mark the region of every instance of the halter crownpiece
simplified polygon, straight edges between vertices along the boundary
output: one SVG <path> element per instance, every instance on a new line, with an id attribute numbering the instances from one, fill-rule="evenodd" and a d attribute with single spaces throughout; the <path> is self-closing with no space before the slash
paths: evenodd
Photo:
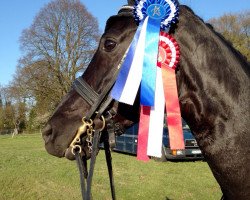
<path id="1" fill-rule="evenodd" d="M 162 142 L 164 111 L 166 105 L 167 117 L 170 139 L 170 145 L 172 149 L 184 149 L 184 145 L 180 112 L 177 91 L 173 90 L 169 86 L 168 82 L 176 86 L 175 73 L 175 69 L 179 59 L 179 48 L 176 41 L 167 33 L 173 23 L 177 23 L 179 12 L 179 3 L 175 0 L 139 0 L 134 3 L 133 12 L 135 20 L 138 24 L 138 28 L 130 46 L 126 57 L 117 78 L 117 80 L 111 92 L 111 96 L 120 102 L 133 105 L 139 89 L 140 93 L 141 113 L 139 126 L 137 158 L 144 161 L 148 160 L 148 156 L 161 157 L 162 151 Z M 134 1 L 128 1 L 129 8 Z M 170 94 L 165 91 L 171 91 Z M 178 116 L 173 118 L 170 116 Z M 172 107 L 168 105 L 173 105 Z"/>

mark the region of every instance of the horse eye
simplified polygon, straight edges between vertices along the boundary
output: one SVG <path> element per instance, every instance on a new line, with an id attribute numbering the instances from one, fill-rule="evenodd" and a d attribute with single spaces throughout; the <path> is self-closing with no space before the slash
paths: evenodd
<path id="1" fill-rule="evenodd" d="M 104 49 L 107 51 L 111 51 L 116 47 L 117 43 L 115 41 L 108 39 L 107 39 L 104 44 Z"/>

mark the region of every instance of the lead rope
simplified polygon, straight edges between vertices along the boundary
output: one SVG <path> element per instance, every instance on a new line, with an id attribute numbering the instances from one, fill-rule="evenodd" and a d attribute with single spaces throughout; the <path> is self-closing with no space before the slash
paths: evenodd
<path id="1" fill-rule="evenodd" d="M 82 160 L 79 152 L 77 151 L 75 154 L 77 164 L 80 176 L 80 180 L 81 190 L 82 199 L 84 199 L 84 195 L 86 192 L 85 180 L 86 176 L 85 175 L 87 174 L 84 174 L 84 164 Z"/>
<path id="2" fill-rule="evenodd" d="M 79 148 L 81 147 L 76 143 L 80 142 L 80 136 L 83 132 L 88 131 L 89 126 L 90 127 L 92 128 L 92 123 L 93 121 L 91 119 L 93 115 L 96 111 L 98 107 L 100 107 L 95 117 L 98 118 L 102 118 L 104 123 L 104 127 L 100 130 L 96 130 L 91 129 L 91 131 L 93 130 L 94 135 L 93 138 L 91 158 L 90 163 L 89 174 L 88 174 L 86 183 L 87 185 L 85 191 L 85 182 L 84 178 L 82 178 L 81 179 L 81 186 L 82 196 L 83 200 L 90 200 L 91 198 L 91 192 L 92 180 L 95 162 L 96 162 L 96 158 L 99 148 L 98 146 L 101 135 L 101 131 L 104 129 L 105 125 L 105 121 L 102 115 L 102 114 L 107 108 L 109 106 L 113 99 L 108 95 L 110 89 L 113 85 L 116 79 L 113 79 L 107 86 L 103 92 L 98 96 L 98 98 L 93 95 L 92 94 L 93 98 L 89 99 L 90 100 L 86 102 L 89 102 L 94 101 L 92 106 L 88 113 L 87 114 L 83 119 L 83 126 L 80 127 L 80 130 L 78 130 L 79 134 L 77 133 L 77 136 L 70 145 L 71 147 L 73 143 L 75 147 L 73 148 L 76 151 L 75 146 L 76 147 Z M 105 149 L 106 160 L 108 168 L 112 198 L 114 200 L 116 199 L 115 196 L 114 182 L 113 177 L 111 155 L 109 148 L 109 146 L 105 145 L 107 149 Z M 74 85 L 74 87 L 77 91 L 84 99 L 89 96 L 88 94 L 90 90 L 86 89 L 88 84 L 84 81 L 82 77 L 79 77 Z M 84 88 L 80 90 L 84 92 L 84 94 L 81 93 L 76 89 L 79 88 L 78 82 L 81 86 Z M 79 164 L 83 164 L 82 163 L 77 161 L 77 163 L 79 170 L 81 169 L 80 168 Z M 80 171 L 80 177 L 84 177 L 83 176 Z M 117 71 L 116 70 L 115 74 L 119 72 Z M 85 96 L 85 90 L 87 91 Z M 112 115 L 111 113 L 111 117 L 113 117 Z M 106 98 L 106 100 L 103 99 Z"/>
<path id="3" fill-rule="evenodd" d="M 92 181 L 94 169 L 95 164 L 96 160 L 96 158 L 99 148 L 98 146 L 101 134 L 101 131 L 97 130 L 94 133 L 92 148 L 91 158 L 90 163 L 89 173 L 87 179 L 87 187 L 85 195 L 85 200 L 90 200 L 91 198 L 91 191 Z"/>
<path id="4" fill-rule="evenodd" d="M 115 190 L 113 174 L 112 163 L 112 158 L 110 148 L 109 140 L 109 136 L 110 135 L 106 134 L 104 140 L 104 145 L 106 161 L 107 166 L 109 175 L 110 186 L 112 198 L 114 200 L 116 200 Z"/>
<path id="5" fill-rule="evenodd" d="M 101 135 L 101 131 L 97 130 L 94 132 L 92 151 L 90 162 L 90 166 L 88 176 L 87 173 L 87 166 L 86 161 L 84 162 L 81 158 L 80 154 L 77 150 L 75 153 L 77 164 L 79 170 L 80 176 L 80 180 L 82 199 L 85 200 L 90 200 L 92 199 L 91 195 L 91 191 L 92 181 L 95 163 L 96 162 L 96 158 L 99 148 L 99 143 Z M 112 165 L 112 160 L 109 143 L 108 136 L 107 132 L 105 135 L 104 142 L 105 154 L 109 177 L 110 185 L 111 190 L 112 200 L 116 200 L 114 183 Z M 85 183 L 85 179 L 87 179 L 87 180 L 86 184 Z M 87 189 L 86 186 L 84 186 L 87 184 Z"/>

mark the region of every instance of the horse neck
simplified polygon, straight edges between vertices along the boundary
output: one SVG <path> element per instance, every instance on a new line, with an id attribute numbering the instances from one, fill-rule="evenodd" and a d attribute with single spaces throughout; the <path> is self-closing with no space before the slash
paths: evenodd
<path id="1" fill-rule="evenodd" d="M 249 125 L 249 115 L 250 111 L 249 106 L 250 87 L 249 74 L 249 65 L 238 52 L 231 47 L 222 37 L 217 34 L 191 11 L 183 6 L 180 11 L 180 20 L 177 28 L 175 32 L 175 38 L 180 45 L 181 55 L 181 59 L 179 69 L 177 72 L 177 80 L 180 103 L 182 115 L 190 127 L 202 151 L 204 156 L 220 186 L 225 197 L 229 199 L 247 199 L 250 194 L 249 190 L 250 180 L 248 173 L 250 169 L 250 159 L 245 152 L 249 151 L 250 142 Z"/>
<path id="2" fill-rule="evenodd" d="M 218 117 L 223 121 L 233 117 L 232 114 L 239 114 L 244 106 L 241 109 L 242 104 L 246 103 L 249 96 L 249 90 L 247 91 L 248 95 L 246 95 L 245 87 L 249 86 L 249 65 L 245 59 L 237 51 L 233 49 L 231 45 L 223 39 L 223 37 L 216 33 L 189 9 L 186 7 L 181 7 L 179 24 L 175 32 L 175 37 L 180 46 L 181 52 L 181 59 L 179 71 L 177 73 L 177 79 L 182 113 L 194 130 L 207 129 L 207 124 L 213 125 Z"/>

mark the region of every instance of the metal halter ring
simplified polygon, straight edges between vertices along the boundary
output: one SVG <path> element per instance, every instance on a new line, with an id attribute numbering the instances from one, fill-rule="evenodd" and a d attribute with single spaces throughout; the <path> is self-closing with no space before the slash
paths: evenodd
<path id="1" fill-rule="evenodd" d="M 75 155 L 76 153 L 76 149 L 79 154 L 82 152 L 82 149 L 80 145 L 74 145 L 71 150 L 72 154 Z"/>
<path id="2" fill-rule="evenodd" d="M 101 115 L 101 119 L 103 123 L 103 125 L 101 129 L 100 130 L 100 131 L 104 130 L 104 129 L 106 125 L 105 119 L 103 115 Z"/>

